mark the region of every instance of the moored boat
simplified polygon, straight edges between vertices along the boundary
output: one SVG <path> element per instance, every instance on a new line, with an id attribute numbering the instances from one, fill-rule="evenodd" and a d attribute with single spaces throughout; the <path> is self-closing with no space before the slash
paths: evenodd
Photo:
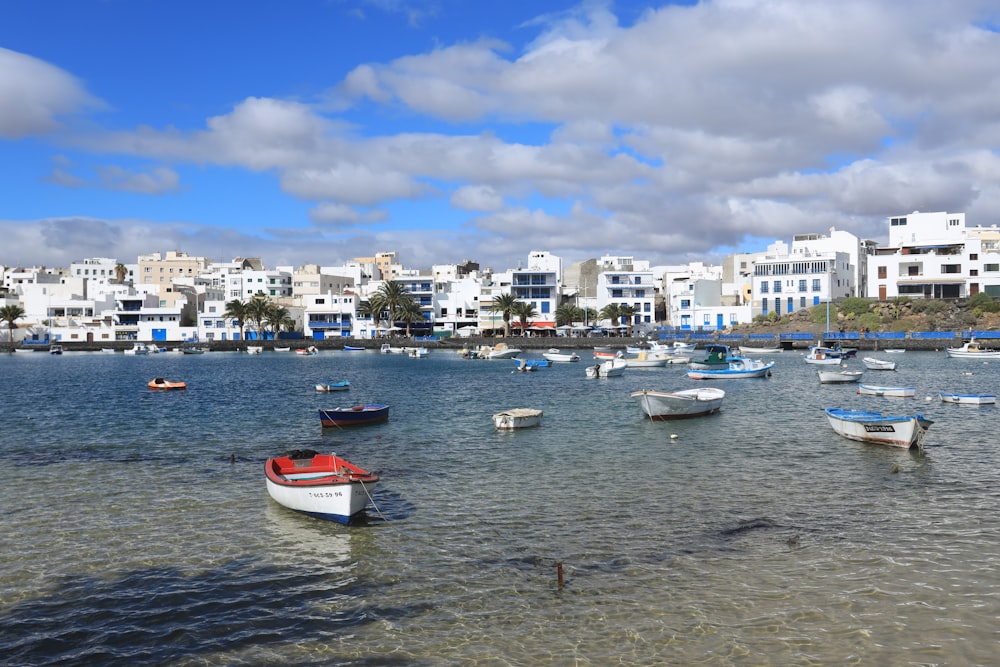
<path id="1" fill-rule="evenodd" d="M 520 349 L 510 347 L 505 343 L 498 343 L 491 347 L 488 346 L 480 353 L 483 358 L 490 359 L 508 359 L 515 358 L 521 353 Z"/>
<path id="2" fill-rule="evenodd" d="M 858 382 L 863 374 L 862 371 L 838 370 L 818 370 L 819 381 L 822 383 L 847 383 Z"/>
<path id="3" fill-rule="evenodd" d="M 891 397 L 915 397 L 915 387 L 891 386 L 881 386 L 859 383 L 857 393 L 863 395 L 867 395 Z"/>
<path id="4" fill-rule="evenodd" d="M 666 366 L 669 359 L 665 356 L 657 356 L 644 351 L 632 356 L 627 356 L 619 359 L 627 368 L 658 368 Z"/>
<path id="5" fill-rule="evenodd" d="M 729 363 L 731 359 L 737 358 L 726 345 L 719 345 L 714 344 L 706 346 L 706 357 L 702 359 L 689 362 L 689 368 L 695 370 L 702 370 L 725 369 L 729 367 Z"/>
<path id="6" fill-rule="evenodd" d="M 980 346 L 974 337 L 958 348 L 946 348 L 946 352 L 949 357 L 956 358 L 997 359 L 1000 359 L 1000 350 Z"/>
<path id="7" fill-rule="evenodd" d="M 310 346 L 305 348 L 295 348 L 295 354 L 299 356 L 314 356 L 318 354 L 318 349 L 314 346 Z"/>
<path id="8" fill-rule="evenodd" d="M 880 412 L 875 412 L 837 408 L 828 408 L 824 411 L 833 430 L 847 439 L 904 448 L 916 447 L 922 450 L 924 435 L 933 422 L 920 414 L 904 415 L 886 415 Z"/>
<path id="9" fill-rule="evenodd" d="M 958 393 L 940 392 L 939 396 L 942 402 L 961 404 L 976 405 L 995 404 L 996 400 L 996 395 L 987 393 L 982 394 Z"/>
<path id="10" fill-rule="evenodd" d="M 585 375 L 589 378 L 602 378 L 619 377 L 623 375 L 628 367 L 627 363 L 623 360 L 615 359 L 611 359 L 592 365 L 588 365 L 585 369 Z"/>
<path id="11" fill-rule="evenodd" d="M 340 381 L 323 383 L 317 383 L 315 386 L 315 390 L 322 393 L 331 392 L 346 391 L 350 389 L 350 382 L 345 380 Z"/>
<path id="12" fill-rule="evenodd" d="M 871 357 L 864 357 L 863 360 L 865 367 L 871 370 L 896 370 L 896 362 L 893 361 L 883 360 Z"/>
<path id="13" fill-rule="evenodd" d="M 49 350 L 50 354 L 59 355 L 63 354 L 63 349 L 62 345 L 55 344 L 50 346 Z"/>
<path id="14" fill-rule="evenodd" d="M 556 348 L 551 348 L 542 354 L 543 358 L 551 362 L 576 362 L 580 360 L 580 356 L 574 352 L 565 352 Z"/>
<path id="15" fill-rule="evenodd" d="M 379 480 L 379 476 L 333 454 L 319 454 L 311 450 L 292 451 L 284 456 L 269 458 L 265 465 L 265 476 L 268 493 L 274 501 L 288 508 L 317 518 L 346 524 L 363 512 L 370 499 L 371 489 Z"/>
<path id="16" fill-rule="evenodd" d="M 346 345 L 343 347 L 344 351 L 365 351 L 366 347 L 356 346 Z"/>
<path id="17" fill-rule="evenodd" d="M 689 369 L 685 372 L 688 378 L 701 380 L 710 379 L 736 379 L 768 377 L 771 373 L 771 369 L 774 365 L 774 361 L 766 363 L 760 360 L 738 357 L 730 360 L 727 368 L 721 369 L 709 369 L 705 370 Z"/>
<path id="18" fill-rule="evenodd" d="M 149 381 L 147 385 L 150 389 L 161 390 L 175 390 L 186 389 L 186 382 L 180 381 L 169 381 L 162 377 L 158 377 Z"/>
<path id="19" fill-rule="evenodd" d="M 492 417 L 496 430 L 511 430 L 539 426 L 543 415 L 543 411 L 538 409 L 526 408 L 515 408 L 496 413 Z"/>
<path id="20" fill-rule="evenodd" d="M 373 424 L 387 421 L 389 417 L 389 406 L 382 404 L 367 404 L 350 407 L 344 407 L 329 409 L 318 409 L 322 427 L 340 427 Z"/>
<path id="21" fill-rule="evenodd" d="M 842 363 L 842 356 L 838 354 L 831 348 L 820 346 L 811 346 L 807 354 L 803 358 L 806 363 L 821 365 L 836 365 Z"/>
<path id="22" fill-rule="evenodd" d="M 247 353 L 253 355 L 260 354 L 264 351 L 262 346 L 247 346 L 246 351 Z"/>
<path id="23" fill-rule="evenodd" d="M 705 387 L 689 389 L 672 392 L 666 392 L 650 390 L 642 390 L 633 392 L 629 395 L 639 404 L 645 414 L 652 420 L 668 420 L 688 418 L 710 414 L 720 409 L 726 393 L 723 389 Z"/>

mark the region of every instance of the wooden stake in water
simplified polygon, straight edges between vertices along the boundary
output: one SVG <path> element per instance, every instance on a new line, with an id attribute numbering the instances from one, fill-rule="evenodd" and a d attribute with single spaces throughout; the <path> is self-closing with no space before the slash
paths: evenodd
<path id="1" fill-rule="evenodd" d="M 557 574 L 558 588 L 561 590 L 564 584 L 563 571 L 563 565 L 560 561 L 556 563 Z"/>

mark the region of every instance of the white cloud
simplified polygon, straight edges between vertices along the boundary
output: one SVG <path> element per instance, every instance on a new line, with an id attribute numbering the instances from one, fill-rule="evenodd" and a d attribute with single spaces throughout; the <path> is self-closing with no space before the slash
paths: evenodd
<path id="1" fill-rule="evenodd" d="M 89 107 L 100 107 L 101 102 L 88 94 L 76 79 L 62 70 L 35 58 L 0 47 L 0 138 L 17 139 L 29 136 L 50 133 L 60 128 L 59 117 L 79 112 Z"/>

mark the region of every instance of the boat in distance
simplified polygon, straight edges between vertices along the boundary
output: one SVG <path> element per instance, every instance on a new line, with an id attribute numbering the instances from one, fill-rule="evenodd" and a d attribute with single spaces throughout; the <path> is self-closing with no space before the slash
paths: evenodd
<path id="1" fill-rule="evenodd" d="M 353 464 L 334 454 L 320 454 L 312 450 L 296 450 L 285 455 L 267 459 L 265 466 L 266 485 L 270 497 L 279 504 L 289 509 L 317 518 L 346 524 L 363 512 L 370 498 L 371 488 L 380 480 L 378 475 Z"/>
<path id="2" fill-rule="evenodd" d="M 863 395 L 881 396 L 892 397 L 907 398 L 915 396 L 915 387 L 895 386 L 880 386 L 861 383 L 858 387 L 857 393 Z"/>
<path id="3" fill-rule="evenodd" d="M 818 370 L 819 381 L 824 384 L 839 383 L 850 383 L 859 381 L 863 373 L 862 371 L 838 370 Z"/>
<path id="4" fill-rule="evenodd" d="M 973 405 L 980 405 L 995 404 L 997 395 L 988 393 L 980 394 L 939 392 L 939 396 L 942 402 Z"/>
<path id="5" fill-rule="evenodd" d="M 588 365 L 585 369 L 585 375 L 589 378 L 602 378 L 619 377 L 623 375 L 628 367 L 627 362 L 621 359 L 612 359 L 592 365 Z"/>
<path id="6" fill-rule="evenodd" d="M 768 377 L 775 362 L 764 363 L 764 361 L 738 357 L 730 360 L 727 368 L 721 369 L 708 369 L 704 370 L 690 369 L 686 371 L 687 378 L 700 380 L 715 379 L 736 379 Z"/>
<path id="7" fill-rule="evenodd" d="M 864 357 L 862 361 L 867 369 L 872 370 L 896 370 L 896 362 L 892 361 L 879 359 L 872 357 Z"/>
<path id="8" fill-rule="evenodd" d="M 330 409 L 318 409 L 322 427 L 339 427 L 365 425 L 384 422 L 389 419 L 389 406 L 384 404 L 367 404 L 350 407 L 342 407 Z"/>
<path id="9" fill-rule="evenodd" d="M 565 352 L 556 348 L 551 348 L 542 354 L 543 358 L 551 362 L 576 362 L 580 360 L 580 356 L 574 352 Z"/>
<path id="10" fill-rule="evenodd" d="M 345 380 L 341 380 L 343 381 L 320 383 L 315 384 L 315 391 L 322 393 L 342 391 L 346 391 L 350 389 L 350 382 Z"/>
<path id="11" fill-rule="evenodd" d="M 991 348 L 986 348 L 979 345 L 974 337 L 958 348 L 946 348 L 946 352 L 949 357 L 954 358 L 996 359 L 1000 359 L 1000 350 Z"/>
<path id="12" fill-rule="evenodd" d="M 825 413 L 833 430 L 844 437 L 852 440 L 903 448 L 923 448 L 924 435 L 933 422 L 920 414 L 902 415 L 888 415 L 884 413 L 840 408 L 826 408 Z"/>
<path id="13" fill-rule="evenodd" d="M 543 411 L 539 409 L 525 408 L 515 408 L 495 413 L 492 417 L 496 430 L 512 430 L 539 426 L 543 415 Z"/>
<path id="14" fill-rule="evenodd" d="M 704 387 L 668 392 L 649 390 L 643 390 L 632 392 L 629 396 L 637 402 L 645 414 L 652 420 L 657 421 L 690 418 L 710 414 L 719 411 L 726 393 L 723 389 Z"/>
<path id="15" fill-rule="evenodd" d="M 169 381 L 161 377 L 156 377 L 148 382 L 147 385 L 150 389 L 159 390 L 181 390 L 186 389 L 186 382 L 182 381 Z"/>

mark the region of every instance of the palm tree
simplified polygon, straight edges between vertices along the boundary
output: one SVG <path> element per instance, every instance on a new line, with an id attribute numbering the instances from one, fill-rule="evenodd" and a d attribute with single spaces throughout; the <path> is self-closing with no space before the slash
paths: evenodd
<path id="1" fill-rule="evenodd" d="M 529 302 L 516 301 L 511 310 L 512 314 L 518 318 L 521 326 L 521 331 L 522 335 L 526 335 L 529 321 L 538 314 L 534 305 Z"/>
<path id="2" fill-rule="evenodd" d="M 502 294 L 494 298 L 493 303 L 488 310 L 501 312 L 504 325 L 504 337 L 510 337 L 510 321 L 513 307 L 518 301 L 516 297 L 512 294 Z"/>
<path id="3" fill-rule="evenodd" d="M 609 303 L 602 308 L 598 315 L 599 318 L 608 320 L 611 326 L 617 325 L 620 315 L 620 305 L 616 303 Z"/>
<path id="4" fill-rule="evenodd" d="M 379 316 L 382 311 L 380 303 L 377 298 L 377 295 L 373 295 L 371 299 L 361 300 L 357 306 L 357 316 L 360 318 L 371 318 L 377 329 L 379 322 Z"/>
<path id="5" fill-rule="evenodd" d="M 124 284 L 125 278 L 127 274 L 128 270 L 126 266 L 122 263 L 117 263 L 114 269 L 116 280 L 119 284 Z"/>
<path id="6" fill-rule="evenodd" d="M 295 322 L 291 317 L 287 308 L 269 302 L 265 318 L 264 324 L 274 332 L 276 339 L 281 329 L 290 330 L 294 326 Z"/>
<path id="7" fill-rule="evenodd" d="M 235 320 L 238 327 L 241 341 L 244 338 L 244 327 L 247 317 L 247 304 L 239 299 L 234 299 L 226 303 L 223 318 Z"/>
<path id="8" fill-rule="evenodd" d="M 622 304 L 619 307 L 619 317 L 623 319 L 628 328 L 626 333 L 629 338 L 632 334 L 632 328 L 635 317 L 639 311 L 634 305 Z"/>
<path id="9" fill-rule="evenodd" d="M 263 339 L 263 330 L 264 324 L 267 319 L 270 302 L 267 296 L 261 292 L 257 292 L 246 305 L 246 320 L 257 332 L 259 341 Z"/>
<path id="10" fill-rule="evenodd" d="M 388 320 L 390 329 L 395 326 L 396 314 L 404 305 L 408 301 L 413 301 L 413 297 L 407 290 L 404 284 L 398 281 L 394 281 L 390 280 L 383 283 L 372 297 L 373 306 L 377 304 L 380 306 L 380 312 L 388 311 Z"/>
<path id="11" fill-rule="evenodd" d="M 563 304 L 556 309 L 555 314 L 556 326 L 571 325 L 577 321 L 583 321 L 584 317 L 584 310 L 572 304 Z"/>
<path id="12" fill-rule="evenodd" d="M 7 324 L 9 334 L 8 339 L 12 347 L 14 342 L 13 337 L 16 326 L 15 322 L 26 314 L 26 312 L 23 307 L 17 304 L 6 305 L 0 308 L 0 321 L 8 323 Z"/>
<path id="13" fill-rule="evenodd" d="M 413 322 L 422 321 L 426 320 L 420 306 L 413 298 L 402 303 L 397 314 L 400 320 L 406 323 L 406 335 L 408 338 L 411 334 L 410 327 Z"/>

